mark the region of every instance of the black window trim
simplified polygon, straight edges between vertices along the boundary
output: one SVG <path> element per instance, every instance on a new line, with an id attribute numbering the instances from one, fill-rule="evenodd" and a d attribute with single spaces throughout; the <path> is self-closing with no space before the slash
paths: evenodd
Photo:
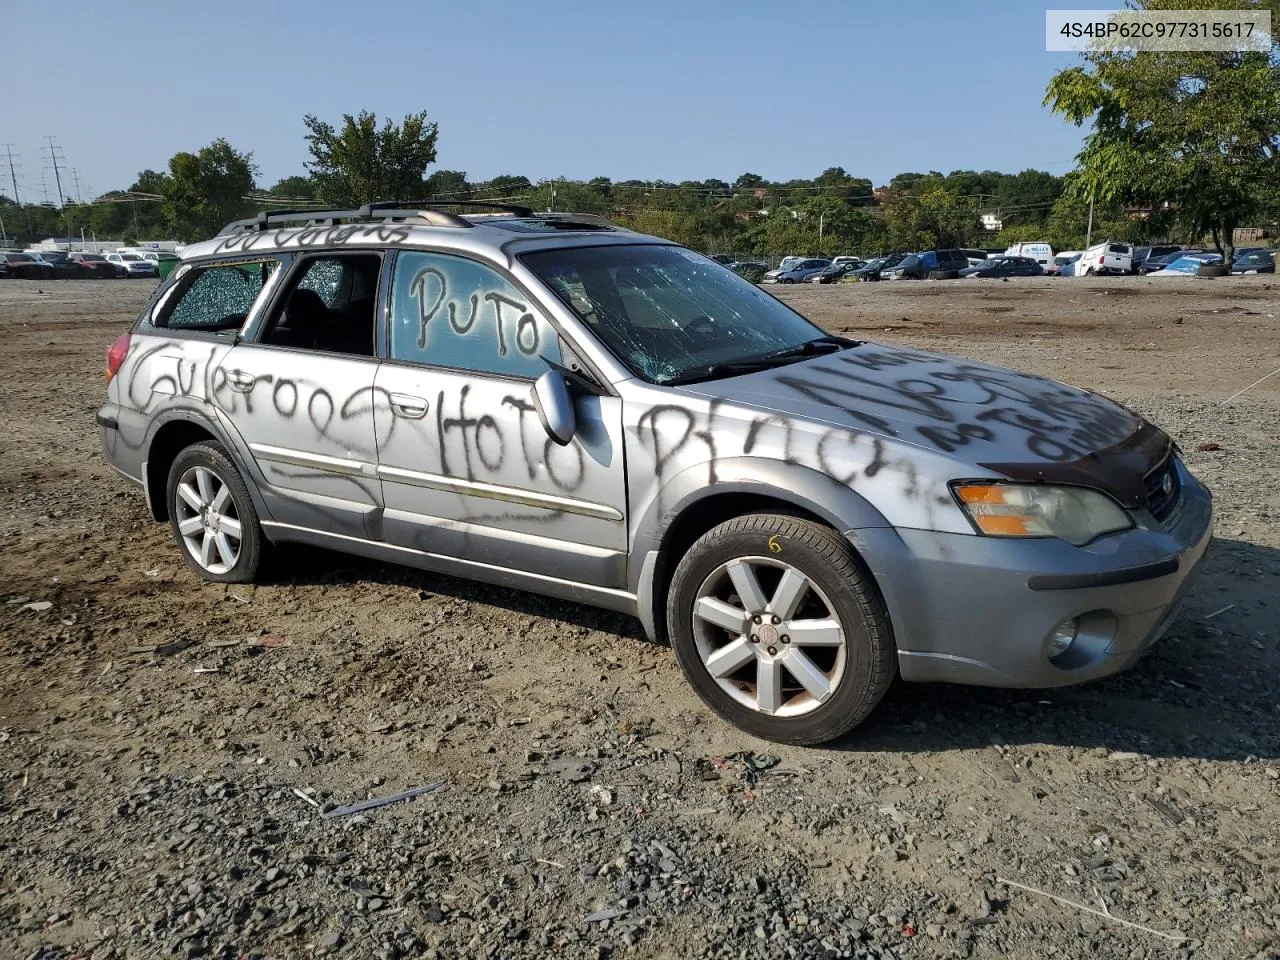
<path id="1" fill-rule="evenodd" d="M 273 290 L 268 300 L 249 320 L 243 330 L 240 342 L 263 349 L 302 354 L 310 356 L 319 355 L 347 359 L 378 362 L 385 358 L 381 354 L 378 334 L 384 296 L 383 286 L 386 273 L 386 264 L 392 251 L 385 247 L 354 245 L 331 248 L 314 248 L 293 252 L 280 281 Z M 379 257 L 378 285 L 374 299 L 374 351 L 372 355 L 317 350 L 308 348 L 262 342 L 261 337 L 265 331 L 268 319 L 284 306 L 285 291 L 294 283 L 295 276 L 303 271 L 307 262 L 345 254 L 373 254 Z"/>
<path id="2" fill-rule="evenodd" d="M 202 258 L 181 262 L 164 282 L 157 287 L 140 314 L 133 331 L 139 334 L 227 342 L 231 333 L 235 342 L 241 341 L 244 332 L 252 324 L 265 305 L 261 297 L 271 285 L 271 277 L 252 305 L 244 323 L 239 328 L 216 331 L 162 326 L 156 323 L 157 309 L 168 307 L 164 312 L 166 321 L 176 303 L 176 299 L 172 306 L 162 303 L 167 297 L 181 295 L 172 293 L 178 288 L 191 286 L 187 278 L 214 267 L 247 263 L 260 263 L 273 259 L 279 262 L 279 275 L 283 276 L 294 256 L 293 252 L 274 251 L 253 255 L 241 253 L 229 256 Z"/>
<path id="3" fill-rule="evenodd" d="M 387 290 L 383 303 L 383 317 L 378 334 L 383 348 L 381 356 L 384 362 L 392 365 L 532 384 L 538 378 L 508 373 L 474 370 L 419 360 L 398 359 L 391 355 L 392 294 L 395 271 L 401 254 L 427 253 L 468 260 L 493 271 L 519 291 L 537 308 L 540 317 L 550 325 L 562 342 L 562 352 L 566 346 L 582 365 L 588 377 L 579 376 L 580 383 L 590 378 L 594 391 L 603 396 L 617 396 L 613 386 L 595 367 L 573 338 L 569 336 L 546 307 L 542 299 L 536 296 L 507 269 L 496 262 L 460 250 L 427 246 L 393 248 L 386 267 Z"/>

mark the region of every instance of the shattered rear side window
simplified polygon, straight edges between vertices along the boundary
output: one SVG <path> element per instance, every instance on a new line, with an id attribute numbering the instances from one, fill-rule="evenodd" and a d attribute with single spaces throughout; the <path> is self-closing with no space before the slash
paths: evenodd
<path id="1" fill-rule="evenodd" d="M 168 315 L 159 325 L 167 328 L 217 330 L 237 328 L 242 325 L 261 291 L 278 266 L 278 260 L 271 259 L 258 262 L 215 265 L 199 271 L 187 285 Z"/>

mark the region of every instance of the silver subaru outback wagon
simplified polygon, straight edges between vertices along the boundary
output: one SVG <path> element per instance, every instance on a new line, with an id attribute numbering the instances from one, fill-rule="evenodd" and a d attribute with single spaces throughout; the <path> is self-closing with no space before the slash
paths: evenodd
<path id="1" fill-rule="evenodd" d="M 309 544 L 628 612 L 656 639 L 668 639 L 693 689 L 719 716 L 761 737 L 807 745 L 837 737 L 867 717 L 894 678 L 1005 686 L 1058 686 L 1108 675 L 1132 665 L 1172 622 L 1211 538 L 1212 501 L 1165 434 L 1126 408 L 1085 390 L 991 366 L 913 349 L 831 336 L 775 298 L 699 253 L 589 217 L 509 208 L 485 215 L 374 203 L 358 210 L 261 215 L 189 248 L 130 331 L 110 346 L 108 400 L 97 415 L 107 461 L 144 490 L 153 519 L 169 522 L 186 564 L 206 580 L 241 583 L 255 578 L 273 543 Z"/>

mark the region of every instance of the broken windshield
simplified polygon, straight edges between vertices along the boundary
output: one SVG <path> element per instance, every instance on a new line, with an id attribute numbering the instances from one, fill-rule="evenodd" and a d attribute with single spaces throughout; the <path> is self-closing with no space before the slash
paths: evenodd
<path id="1" fill-rule="evenodd" d="M 767 357 L 795 359 L 791 351 L 824 336 L 824 331 L 761 289 L 714 261 L 681 247 L 648 244 L 630 244 L 547 250 L 526 254 L 522 259 L 633 373 L 654 384 L 687 381 L 705 371 L 705 378 L 742 372 L 739 362 Z"/>

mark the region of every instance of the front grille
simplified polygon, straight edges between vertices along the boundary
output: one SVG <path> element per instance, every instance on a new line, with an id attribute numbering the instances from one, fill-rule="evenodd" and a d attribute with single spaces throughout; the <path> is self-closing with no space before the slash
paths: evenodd
<path id="1" fill-rule="evenodd" d="M 1158 522 L 1164 523 L 1173 513 L 1178 503 L 1181 492 L 1180 477 L 1172 453 L 1163 463 L 1145 476 L 1143 481 L 1146 500 L 1149 511 Z"/>

